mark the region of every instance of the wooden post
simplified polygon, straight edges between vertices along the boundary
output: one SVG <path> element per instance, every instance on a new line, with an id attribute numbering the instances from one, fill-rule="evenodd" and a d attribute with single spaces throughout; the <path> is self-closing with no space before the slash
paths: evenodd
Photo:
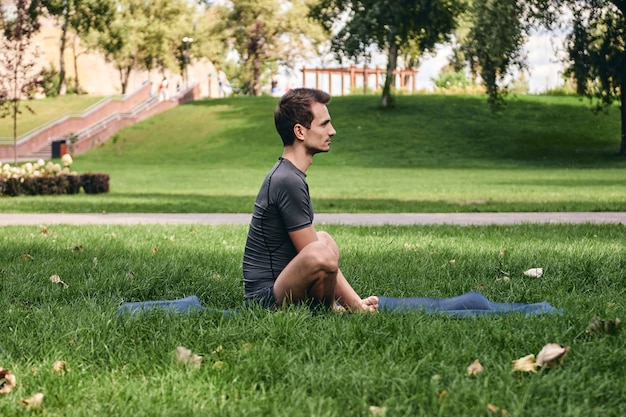
<path id="1" fill-rule="evenodd" d="M 379 88 L 379 79 L 380 71 L 378 65 L 375 68 L 375 89 L 378 90 Z"/>
<path id="2" fill-rule="evenodd" d="M 344 96 L 345 92 L 345 77 L 343 72 L 341 72 L 341 95 Z"/>
<path id="3" fill-rule="evenodd" d="M 331 94 L 332 94 L 332 80 L 333 72 L 331 69 L 328 73 L 328 93 Z"/>
<path id="4" fill-rule="evenodd" d="M 356 86 L 356 78 L 354 65 L 351 64 L 350 67 L 350 89 L 351 89 Z"/>
<path id="5" fill-rule="evenodd" d="M 315 70 L 315 88 L 318 89 L 319 89 L 319 70 L 317 67 Z"/>
<path id="6" fill-rule="evenodd" d="M 366 95 L 367 93 L 368 75 L 368 70 L 367 65 L 364 65 L 363 70 L 363 94 Z"/>

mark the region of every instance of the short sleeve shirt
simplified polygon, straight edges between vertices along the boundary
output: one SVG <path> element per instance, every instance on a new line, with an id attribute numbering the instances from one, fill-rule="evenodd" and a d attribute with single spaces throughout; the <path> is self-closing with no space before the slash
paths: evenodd
<path id="1" fill-rule="evenodd" d="M 305 174 L 294 166 L 291 162 L 283 158 L 280 158 L 266 177 L 257 196 L 246 242 L 243 260 L 243 271 L 245 294 L 246 299 L 253 297 L 255 293 L 262 291 L 273 285 L 279 274 L 297 254 L 288 233 L 307 227 L 313 224 L 314 213 Z"/>

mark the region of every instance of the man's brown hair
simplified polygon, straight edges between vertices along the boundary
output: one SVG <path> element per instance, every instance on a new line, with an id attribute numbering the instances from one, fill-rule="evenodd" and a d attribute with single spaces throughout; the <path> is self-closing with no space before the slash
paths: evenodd
<path id="1" fill-rule="evenodd" d="M 274 112 L 275 126 L 285 146 L 292 145 L 295 139 L 294 132 L 294 125 L 299 124 L 307 128 L 311 128 L 311 123 L 314 117 L 310 107 L 314 103 L 326 104 L 330 102 L 331 98 L 330 94 L 318 89 L 304 88 L 296 88 L 288 91 L 281 97 Z"/>

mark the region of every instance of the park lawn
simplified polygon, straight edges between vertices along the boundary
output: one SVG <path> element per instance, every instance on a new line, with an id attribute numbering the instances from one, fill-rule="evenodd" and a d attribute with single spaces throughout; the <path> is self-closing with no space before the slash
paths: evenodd
<path id="1" fill-rule="evenodd" d="M 104 99 L 103 97 L 82 95 L 67 95 L 63 96 L 26 101 L 22 101 L 20 105 L 21 114 L 18 115 L 17 124 L 17 137 L 21 135 L 44 125 L 55 121 L 65 116 L 71 116 L 82 115 L 84 111 L 93 105 Z M 0 119 L 0 137 L 13 138 L 13 121 L 10 115 Z M 32 111 L 28 111 L 28 106 Z"/>
<path id="2" fill-rule="evenodd" d="M 624 328 L 613 334 L 586 334 L 586 328 L 595 315 L 608 320 L 626 316 L 626 228 L 621 225 L 526 225 L 508 226 L 360 226 L 326 226 L 342 248 L 342 268 L 359 293 L 401 297 L 416 296 L 449 297 L 476 290 L 495 302 L 549 302 L 562 313 L 527 317 L 516 314 L 459 319 L 425 313 L 354 315 L 309 311 L 304 307 L 275 312 L 242 309 L 241 263 L 246 227 L 193 225 L 3 227 L 0 237 L 0 311 L 0 366 L 16 374 L 18 385 L 12 392 L 0 395 L 0 416 L 25 415 L 20 400 L 43 392 L 42 408 L 27 414 L 65 417 L 103 415 L 134 416 L 375 416 L 459 416 L 463 415 L 560 416 L 622 416 L 626 414 L 626 357 Z M 115 315 L 121 302 L 180 298 L 194 294 L 211 310 L 185 315 L 154 311 L 134 316 Z M 560 365 L 532 373 L 513 372 L 513 360 L 538 352 L 547 343 L 560 343 L 572 349 Z M 180 345 L 204 357 L 198 368 L 177 363 L 173 352 Z M 485 368 L 482 374 L 468 377 L 466 368 L 477 358 Z M 526 278 L 522 272 L 533 267 L 545 268 L 542 278 Z M 60 376 L 51 371 L 54 361 L 66 361 L 69 370 Z M 56 274 L 68 287 L 49 281 Z"/>
<path id="3" fill-rule="evenodd" d="M 573 97 L 527 96 L 510 97 L 504 112 L 491 113 L 482 96 L 399 95 L 396 109 L 381 110 L 376 96 L 333 97 L 329 107 L 337 133 L 330 153 L 317 156 L 306 175 L 317 212 L 325 212 L 620 211 L 626 210 L 626 159 L 617 156 L 620 138 L 619 109 L 611 108 L 607 113 L 593 114 L 587 102 Z M 276 98 L 238 98 L 203 100 L 183 105 L 120 131 L 101 147 L 75 157 L 72 168 L 79 172 L 106 172 L 111 176 L 110 193 L 102 195 L 0 198 L 0 212 L 250 212 L 261 181 L 282 151 L 282 145 L 274 129 L 272 115 Z"/>

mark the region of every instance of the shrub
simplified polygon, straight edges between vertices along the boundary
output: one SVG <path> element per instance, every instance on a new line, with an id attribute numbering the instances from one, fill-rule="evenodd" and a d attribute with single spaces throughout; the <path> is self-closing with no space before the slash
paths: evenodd
<path id="1" fill-rule="evenodd" d="M 104 173 L 87 173 L 80 176 L 80 184 L 85 192 L 85 193 L 90 194 L 105 193 L 109 191 L 109 175 Z"/>
<path id="2" fill-rule="evenodd" d="M 40 160 L 35 163 L 26 163 L 20 166 L 12 166 L 8 164 L 0 165 L 0 195 L 14 196 L 25 195 L 78 194 L 82 186 L 88 194 L 108 192 L 109 188 L 109 174 L 85 174 L 79 176 L 76 172 L 70 171 L 70 167 L 73 162 L 69 153 L 62 156 L 61 164 Z"/>

